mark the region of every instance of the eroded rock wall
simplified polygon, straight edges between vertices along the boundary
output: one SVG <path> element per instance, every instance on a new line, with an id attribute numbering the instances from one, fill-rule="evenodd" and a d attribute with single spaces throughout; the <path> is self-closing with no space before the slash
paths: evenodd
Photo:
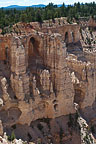
<path id="1" fill-rule="evenodd" d="M 36 45 L 33 43 L 32 49 L 32 53 L 28 53 L 28 49 L 27 49 L 29 45 L 23 45 L 23 36 L 22 39 L 15 37 L 13 38 L 13 42 L 11 48 L 11 77 L 10 79 L 12 88 L 18 100 L 19 108 L 22 113 L 18 122 L 22 124 L 26 124 L 24 123 L 30 124 L 31 121 L 41 118 L 46 117 L 53 118 L 75 112 L 73 104 L 74 98 L 74 92 L 73 85 L 71 81 L 70 72 L 66 64 L 66 47 L 64 43 L 60 40 L 60 34 L 59 36 L 54 34 L 49 36 L 45 35 L 45 37 L 39 33 L 36 40 L 36 35 L 34 38 L 34 34 L 29 37 L 28 40 L 32 38 L 40 45 Z M 31 62 L 28 60 L 29 56 L 30 56 L 30 58 Z M 43 49 L 42 51 L 42 47 L 43 45 Z M 37 53 L 38 50 L 38 55 Z"/>
<path id="2" fill-rule="evenodd" d="M 95 73 L 94 69 L 95 71 L 95 65 L 90 63 L 90 62 L 85 63 L 87 62 L 78 61 L 77 59 L 72 59 L 69 57 L 68 59 L 67 57 L 67 62 L 68 66 L 70 69 L 72 73 L 71 76 L 72 76 L 72 80 L 74 85 L 75 95 L 75 99 L 74 97 L 75 102 L 79 103 L 79 104 L 81 108 L 82 109 L 89 106 L 89 107 L 93 105 L 91 104 L 93 104 L 95 100 L 96 91 L 95 87 L 96 89 L 96 84 L 95 80 L 96 78 Z"/>
<path id="3" fill-rule="evenodd" d="M 40 26 L 36 22 L 32 27 L 32 24 L 20 24 L 19 22 L 18 27 L 13 25 L 14 33 L 10 36 L 0 38 L 4 40 L 3 41 L 0 48 L 1 49 L 2 57 L 0 54 L 0 62 L 1 60 L 4 67 L 2 71 L 8 71 L 8 77 L 6 74 L 0 73 L 0 107 L 1 105 L 0 114 L 0 118 L 4 127 L 8 126 L 10 127 L 15 124 L 26 125 L 30 125 L 32 121 L 43 118 L 55 118 L 72 113 L 76 112 L 74 108 L 74 102 L 78 104 L 80 109 L 84 109 L 87 107 L 91 107 L 95 100 L 96 94 L 96 84 L 95 55 L 95 51 L 93 58 L 93 53 L 84 51 L 82 45 L 82 41 L 80 41 L 80 37 L 79 26 L 75 24 L 71 25 L 63 25 L 48 27 L 46 30 L 46 23 L 40 30 Z M 70 55 L 72 50 L 74 50 L 74 54 Z M 18 31 L 18 34 L 14 32 Z M 6 47 L 8 51 L 6 52 Z M 34 26 L 36 23 L 36 27 Z"/>

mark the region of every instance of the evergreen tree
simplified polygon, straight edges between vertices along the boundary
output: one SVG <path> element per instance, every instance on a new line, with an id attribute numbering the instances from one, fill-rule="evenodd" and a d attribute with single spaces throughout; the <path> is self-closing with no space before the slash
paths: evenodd
<path id="1" fill-rule="evenodd" d="M 44 8 L 34 8 L 30 7 L 25 9 L 27 10 L 23 10 L 9 9 L 10 10 L 2 8 L 0 10 L 0 28 L 4 29 L 3 30 L 3 33 L 5 33 L 5 28 L 11 25 L 11 26 L 16 23 L 22 21 L 22 22 L 26 22 L 37 21 L 41 23 L 44 21 L 42 20 L 47 20 L 52 19 L 54 23 L 55 22 L 55 18 L 66 17 L 67 17 L 69 22 L 70 22 L 75 18 L 77 21 L 78 23 L 79 17 L 84 17 L 89 18 L 91 15 L 95 20 L 96 18 L 96 3 L 94 2 L 88 3 L 84 3 L 86 4 L 80 3 L 78 2 L 73 5 L 69 5 L 67 6 L 63 3 L 61 7 L 57 7 L 59 6 L 52 4 L 54 3 L 50 3 Z"/>

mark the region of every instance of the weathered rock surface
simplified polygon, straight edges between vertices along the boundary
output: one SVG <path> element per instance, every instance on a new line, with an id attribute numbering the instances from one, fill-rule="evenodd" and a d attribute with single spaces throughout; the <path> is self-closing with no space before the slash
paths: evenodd
<path id="1" fill-rule="evenodd" d="M 92 106 L 95 101 L 96 97 L 96 61 L 95 56 L 96 58 L 95 44 L 93 40 L 92 44 L 92 48 L 90 51 L 89 48 L 90 44 L 86 44 L 88 38 L 92 36 L 95 40 L 95 31 L 90 35 L 88 28 L 82 30 L 80 34 L 80 26 L 76 24 L 63 24 L 63 17 L 58 25 L 57 19 L 55 24 L 46 22 L 42 24 L 42 28 L 38 23 L 33 23 L 27 24 L 23 23 L 19 23 L 13 26 L 13 30 L 12 34 L 7 34 L 4 36 L 0 36 L 0 98 L 0 118 L 2 122 L 4 129 L 9 128 L 15 125 L 28 125 L 30 128 L 31 122 L 32 122 L 38 119 L 47 118 L 54 119 L 61 116 L 65 116 L 70 114 L 70 113 L 74 114 L 76 112 L 74 108 L 74 102 L 79 104 L 80 111 Z M 58 134 L 54 134 L 59 142 Z M 70 139 L 69 136 L 64 139 Z"/>

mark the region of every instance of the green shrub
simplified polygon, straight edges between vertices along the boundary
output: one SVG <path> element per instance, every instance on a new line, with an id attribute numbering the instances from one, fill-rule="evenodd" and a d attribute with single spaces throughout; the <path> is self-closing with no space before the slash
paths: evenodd
<path id="1" fill-rule="evenodd" d="M 14 131 L 11 133 L 11 136 L 8 136 L 8 140 L 11 141 L 13 141 L 16 137 Z"/>

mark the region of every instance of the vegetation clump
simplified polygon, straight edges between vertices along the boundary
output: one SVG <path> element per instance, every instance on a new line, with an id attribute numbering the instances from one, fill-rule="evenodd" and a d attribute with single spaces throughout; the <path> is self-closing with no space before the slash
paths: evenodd
<path id="1" fill-rule="evenodd" d="M 95 19 L 96 17 L 96 4 L 95 2 L 87 3 L 83 4 L 82 2 L 81 5 L 78 1 L 78 3 L 74 3 L 74 5 L 69 5 L 67 6 L 63 3 L 59 8 L 58 6 L 53 4 L 54 3 L 50 3 L 45 7 L 41 7 L 37 8 L 29 7 L 24 10 L 23 9 L 19 10 L 15 9 L 7 9 L 1 8 L 0 11 L 0 27 L 3 31 L 2 30 L 2 34 L 5 34 L 7 30 L 6 31 L 5 27 L 12 27 L 12 25 L 18 22 L 33 22 L 37 21 L 41 23 L 44 21 L 42 20 L 47 20 L 52 19 L 52 20 L 55 24 L 55 18 L 66 17 L 67 17 L 67 19 L 68 23 L 72 23 L 73 19 L 75 19 L 78 23 L 79 18 L 81 17 L 85 17 L 87 18 L 91 16 Z"/>
<path id="2" fill-rule="evenodd" d="M 13 141 L 16 137 L 14 131 L 11 133 L 11 136 L 8 136 L 8 140 L 11 141 Z"/>

